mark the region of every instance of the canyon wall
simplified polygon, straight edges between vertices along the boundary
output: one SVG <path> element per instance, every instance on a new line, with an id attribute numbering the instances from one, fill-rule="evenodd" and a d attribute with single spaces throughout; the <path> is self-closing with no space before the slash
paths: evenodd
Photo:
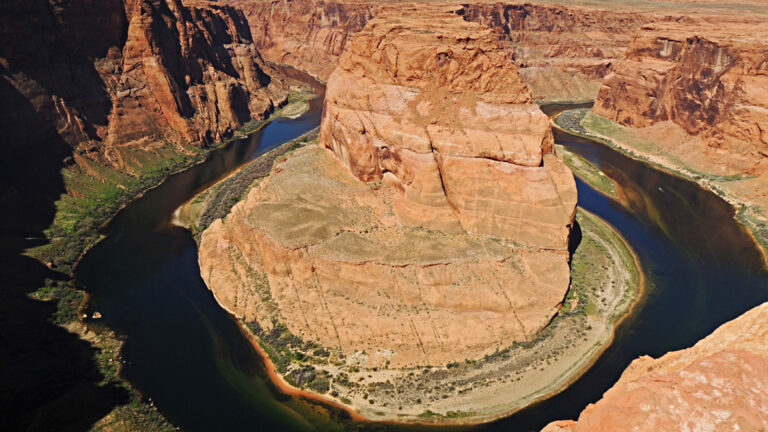
<path id="1" fill-rule="evenodd" d="M 551 423 L 542 432 L 595 432 L 625 430 L 629 427 L 636 431 L 687 430 L 717 430 L 759 431 L 768 429 L 768 354 L 768 303 L 764 303 L 722 326 L 690 348 L 669 353 L 657 359 L 644 356 L 632 362 L 615 385 L 597 403 L 589 405 L 580 415 L 578 421 L 563 421 Z"/>
<path id="2" fill-rule="evenodd" d="M 641 128 L 664 122 L 671 122 L 684 129 L 687 134 L 701 138 L 711 147 L 722 150 L 712 158 L 712 164 L 726 164 L 732 161 L 740 173 L 751 173 L 768 155 L 768 37 L 762 24 L 739 23 L 735 25 L 699 23 L 695 26 L 674 24 L 658 24 L 645 26 L 635 35 L 625 56 L 605 80 L 599 92 L 594 108 L 595 113 L 626 126 Z"/>
<path id="3" fill-rule="evenodd" d="M 265 58 L 276 63 L 287 64 L 306 71 L 325 81 L 336 66 L 337 59 L 344 51 L 347 44 L 357 32 L 361 30 L 377 11 L 379 4 L 371 1 L 340 0 L 320 1 L 303 0 L 277 1 L 227 0 L 227 2 L 243 10 L 250 24 L 255 44 Z"/>
<path id="4" fill-rule="evenodd" d="M 512 60 L 499 47 L 494 34 L 489 28 L 462 20 L 454 13 L 448 13 L 439 8 L 422 6 L 393 14 L 380 14 L 359 33 L 339 61 L 339 66 L 329 78 L 322 124 L 321 145 L 331 149 L 356 177 L 365 182 L 383 181 L 398 191 L 394 203 L 395 213 L 400 223 L 448 232 L 462 231 L 514 240 L 532 246 L 565 250 L 575 208 L 576 192 L 571 173 L 554 154 L 553 139 L 547 116 L 533 103 L 530 92 L 520 78 Z M 429 27 L 420 24 L 421 19 L 429 23 Z"/>
<path id="5" fill-rule="evenodd" d="M 611 69 L 614 62 L 621 58 L 626 50 L 634 30 L 651 21 L 668 18 L 660 15 L 656 16 L 646 12 L 630 12 L 596 7 L 589 8 L 557 5 L 543 5 L 477 2 L 465 4 L 462 12 L 465 19 L 487 25 L 497 33 L 502 47 L 512 53 L 519 67 L 522 78 L 532 89 L 537 100 L 580 100 L 593 99 L 602 79 Z"/>
<path id="6" fill-rule="evenodd" d="M 4 2 L 0 29 L 0 64 L 2 75 L 3 124 L 10 129 L 6 139 L 12 147 L 36 148 L 45 154 L 54 137 L 81 156 L 102 161 L 119 168 L 124 168 L 121 149 L 145 149 L 182 143 L 203 146 L 226 137 L 251 118 L 261 118 L 286 97 L 279 76 L 265 67 L 253 44 L 248 25 L 242 13 L 233 7 L 191 2 L 185 6 L 178 0 L 78 0 L 64 3 L 34 0 Z"/>
<path id="7" fill-rule="evenodd" d="M 626 49 L 633 30 L 655 18 L 649 13 L 616 12 L 602 8 L 586 8 L 507 3 L 477 3 L 465 3 L 461 12 L 465 19 L 491 27 L 512 59 L 516 59 L 522 77 L 537 100 L 586 100 L 594 98 L 602 78 Z M 293 65 L 325 80 L 335 68 L 339 58 L 354 35 L 362 29 L 366 22 L 378 13 L 380 3 L 362 0 L 311 1 L 307 0 L 277 1 L 245 0 L 228 0 L 246 13 L 257 46 L 267 60 Z"/>

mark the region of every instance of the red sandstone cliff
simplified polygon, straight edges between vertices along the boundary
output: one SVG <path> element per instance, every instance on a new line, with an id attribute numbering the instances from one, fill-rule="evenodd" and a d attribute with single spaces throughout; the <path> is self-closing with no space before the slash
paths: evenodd
<path id="1" fill-rule="evenodd" d="M 251 118 L 261 118 L 286 97 L 279 77 L 265 65 L 254 47 L 245 16 L 234 7 L 190 2 L 185 6 L 178 0 L 77 0 L 65 3 L 32 0 L 3 2 L 0 17 L 0 52 L 3 122 L 10 132 L 6 139 L 11 147 L 38 147 L 43 154 L 54 140 L 60 140 L 81 155 L 123 168 L 122 148 L 143 150 L 182 143 L 202 146 L 226 137 Z"/>
<path id="2" fill-rule="evenodd" d="M 508 3 L 469 3 L 464 5 L 461 13 L 465 19 L 491 27 L 512 58 L 516 58 L 523 80 L 532 88 L 535 99 L 592 99 L 596 93 L 600 81 L 612 65 L 625 51 L 633 30 L 655 18 L 649 13 L 617 12 L 595 8 L 590 9 L 559 6 L 544 6 Z M 323 79 L 327 78 L 336 66 L 338 59 L 354 35 L 378 12 L 380 3 L 363 0 L 342 0 L 317 2 L 306 0 L 276 1 L 248 0 L 227 0 L 243 10 L 248 19 L 257 47 L 268 60 L 293 65 Z"/>
<path id="3" fill-rule="evenodd" d="M 667 121 L 673 122 L 690 134 L 704 139 L 709 145 L 750 160 L 752 166 L 739 166 L 741 172 L 749 172 L 768 155 L 768 37 L 762 24 L 721 25 L 701 23 L 697 25 L 652 25 L 643 27 L 635 36 L 625 57 L 617 64 L 614 72 L 606 77 L 595 104 L 594 112 L 624 125 L 634 127 L 644 127 Z"/>
<path id="4" fill-rule="evenodd" d="M 631 430 L 640 432 L 690 430 L 733 431 L 763 431 L 768 429 L 768 328 L 768 303 L 764 303 L 734 320 L 723 325 L 691 348 L 669 353 L 656 360 L 646 356 L 633 361 L 616 384 L 598 402 L 587 407 L 576 421 L 552 422 L 542 432 L 593 432 Z"/>
<path id="5" fill-rule="evenodd" d="M 462 231 L 515 240 L 525 244 L 554 249 L 565 249 L 576 202 L 576 192 L 572 174 L 555 155 L 548 119 L 532 101 L 530 92 L 519 76 L 513 62 L 499 46 L 493 32 L 487 27 L 460 19 L 456 12 L 446 12 L 445 7 L 397 7 L 397 13 L 383 11 L 358 33 L 329 79 L 322 125 L 321 144 L 332 150 L 357 178 L 366 182 L 383 181 L 399 191 L 393 206 L 400 223 L 450 232 Z"/>

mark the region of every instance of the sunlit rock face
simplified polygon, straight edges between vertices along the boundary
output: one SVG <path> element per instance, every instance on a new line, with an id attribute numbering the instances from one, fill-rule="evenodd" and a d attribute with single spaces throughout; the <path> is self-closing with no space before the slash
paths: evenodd
<path id="1" fill-rule="evenodd" d="M 463 20 L 453 9 L 437 6 L 384 10 L 355 37 L 328 82 L 321 140 L 358 179 L 367 182 L 382 181 L 400 191 L 394 202 L 395 213 L 401 224 L 451 232 L 462 231 L 513 240 L 529 246 L 557 249 L 565 249 L 576 203 L 575 183 L 570 172 L 554 154 L 553 141 L 548 119 L 532 101 L 530 91 L 521 80 L 514 63 L 498 45 L 495 35 L 489 28 Z"/>
<path id="2" fill-rule="evenodd" d="M 768 429 L 768 354 L 768 303 L 764 303 L 734 320 L 723 325 L 691 348 L 669 353 L 656 360 L 645 355 L 633 361 L 615 385 L 596 403 L 588 406 L 580 415 L 578 421 L 552 422 L 542 432 L 604 432 L 630 429 L 641 432 L 682 430 L 741 431 L 760 431 Z"/>
<path id="3" fill-rule="evenodd" d="M 756 171 L 768 152 L 768 73 L 766 67 L 768 52 L 766 45 L 768 35 L 763 24 L 737 23 L 725 23 L 721 25 L 699 23 L 695 25 L 687 24 L 660 24 L 644 26 L 634 37 L 626 54 L 606 78 L 594 106 L 595 113 L 630 127 L 640 128 L 668 121 L 680 126 L 689 134 L 705 140 L 711 148 L 711 163 L 727 165 L 742 172 Z M 692 147 L 691 151 L 701 151 Z"/>
<path id="4" fill-rule="evenodd" d="M 202 276 L 221 304 L 236 315 L 269 331 L 279 324 L 305 340 L 316 342 L 338 353 L 348 367 L 358 364 L 394 369 L 475 359 L 518 341 L 531 340 L 548 325 L 558 311 L 569 286 L 568 237 L 577 201 L 574 177 L 554 151 L 548 119 L 533 102 L 528 88 L 521 82 L 513 62 L 499 48 L 494 33 L 486 27 L 465 21 L 452 6 L 422 6 L 384 10 L 353 39 L 328 83 L 319 144 L 304 148 L 278 162 L 269 176 L 258 183 L 227 217 L 212 224 L 201 236 L 200 261 Z"/>

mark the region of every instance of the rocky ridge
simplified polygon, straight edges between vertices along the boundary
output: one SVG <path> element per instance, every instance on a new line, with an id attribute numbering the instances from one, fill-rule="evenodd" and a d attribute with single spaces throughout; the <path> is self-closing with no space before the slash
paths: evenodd
<path id="1" fill-rule="evenodd" d="M 758 431 L 768 429 L 768 375 L 764 374 L 768 367 L 768 303 L 764 303 L 722 326 L 690 348 L 669 353 L 657 359 L 644 356 L 633 361 L 624 372 L 618 382 L 597 402 L 588 406 L 580 415 L 578 421 L 566 421 L 554 422 L 544 428 L 543 432 L 613 431 L 626 429 L 629 424 L 637 431 L 680 430 L 725 430 Z"/>
<path id="2" fill-rule="evenodd" d="M 641 13 L 616 12 L 603 7 L 587 8 L 557 5 L 537 5 L 508 2 L 503 3 L 470 2 L 463 5 L 461 13 L 465 19 L 491 27 L 511 58 L 515 58 L 522 78 L 531 89 L 536 100 L 593 100 L 602 78 L 610 69 L 613 62 L 620 58 L 629 42 L 632 30 L 655 19 L 663 19 L 645 11 Z M 295 66 L 323 79 L 327 79 L 335 68 L 339 58 L 353 37 L 380 9 L 381 3 L 362 0 L 343 0 L 316 2 L 305 0 L 280 1 L 242 0 L 227 0 L 244 10 L 250 24 L 256 45 L 266 59 Z M 420 5 L 430 6 L 429 2 Z"/>

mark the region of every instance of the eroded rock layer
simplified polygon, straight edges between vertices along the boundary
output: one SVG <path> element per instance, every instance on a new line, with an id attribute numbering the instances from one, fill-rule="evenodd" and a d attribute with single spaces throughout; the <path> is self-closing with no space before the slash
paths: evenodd
<path id="1" fill-rule="evenodd" d="M 398 190 L 394 202 L 395 213 L 400 223 L 448 232 L 462 231 L 513 240 L 530 246 L 565 250 L 576 203 L 576 190 L 572 174 L 554 154 L 553 141 L 548 119 L 532 101 L 530 92 L 521 80 L 511 59 L 499 47 L 494 34 L 489 28 L 461 19 L 456 10 L 444 7 L 400 7 L 396 10 L 383 11 L 356 36 L 329 79 L 322 124 L 321 145 L 332 150 L 340 161 L 359 179 L 366 182 L 382 181 Z"/>
<path id="2" fill-rule="evenodd" d="M 565 421 L 551 423 L 543 431 L 547 432 L 584 431 L 594 432 L 624 430 L 630 427 L 636 431 L 686 430 L 741 431 L 760 431 L 768 429 L 768 354 L 768 303 L 764 303 L 734 320 L 723 325 L 691 348 L 669 353 L 656 360 L 645 356 L 632 362 L 615 385 L 596 403 L 588 406 L 581 414 L 577 422 Z"/>
<path id="3" fill-rule="evenodd" d="M 719 156 L 712 163 L 735 164 L 734 168 L 743 173 L 754 172 L 768 154 L 768 34 L 762 24 L 715 25 L 699 23 L 695 26 L 674 24 L 644 26 L 634 38 L 626 55 L 616 66 L 614 72 L 606 77 L 595 104 L 594 112 L 626 126 L 645 127 L 668 121 L 680 126 L 689 134 L 704 139 L 711 147 L 720 149 Z"/>
<path id="4" fill-rule="evenodd" d="M 82 156 L 106 162 L 123 169 L 122 148 L 144 150 L 171 144 L 192 144 L 200 146 L 223 139 L 251 118 L 262 118 L 286 96 L 280 76 L 264 64 L 253 44 L 248 24 L 243 14 L 234 7 L 176 0 L 124 0 L 55 2 L 32 0 L 4 2 L 0 19 L 3 44 L 0 48 L 4 124 L 11 126 L 6 138 L 12 146 L 39 146 L 42 153 L 54 141 L 61 141 Z"/>
<path id="5" fill-rule="evenodd" d="M 202 276 L 219 301 L 230 312 L 269 331 L 277 325 L 284 325 L 295 335 L 341 353 L 341 357 L 348 366 L 400 368 L 410 366 L 444 364 L 479 357 L 518 340 L 529 340 L 547 325 L 557 311 L 568 287 L 569 275 L 566 251 L 540 251 L 517 247 L 512 243 L 463 233 L 451 234 L 398 226 L 393 219 L 389 188 L 374 189 L 354 177 L 326 150 L 315 146 L 299 150 L 277 166 L 271 175 L 250 191 L 245 201 L 237 204 L 225 219 L 214 222 L 201 236 L 199 257 Z"/>
<path id="6" fill-rule="evenodd" d="M 548 119 L 531 100 L 531 95 L 489 28 L 463 20 L 453 7 L 419 7 L 384 10 L 358 33 L 328 83 L 319 145 L 302 149 L 276 166 L 225 219 L 213 223 L 202 235 L 200 247 L 201 274 L 223 307 L 268 333 L 283 325 L 294 335 L 333 350 L 348 367 L 357 365 L 395 368 L 442 364 L 476 358 L 517 341 L 532 340 L 555 316 L 569 286 L 568 238 L 575 211 L 576 189 L 573 176 L 555 152 Z"/>
<path id="7" fill-rule="evenodd" d="M 511 57 L 516 57 L 522 79 L 532 88 L 535 99 L 550 100 L 585 100 L 594 98 L 601 80 L 610 69 L 612 62 L 620 58 L 626 49 L 633 30 L 655 18 L 649 13 L 631 13 L 595 8 L 577 8 L 558 5 L 543 6 L 510 2 L 491 3 L 469 2 L 463 6 L 461 13 L 465 19 L 491 27 Z M 245 11 L 257 46 L 266 59 L 295 66 L 323 79 L 327 79 L 335 68 L 339 58 L 351 40 L 380 9 L 381 3 L 363 0 L 341 0 L 317 2 L 306 0 L 278 1 L 244 0 L 227 0 Z"/>

